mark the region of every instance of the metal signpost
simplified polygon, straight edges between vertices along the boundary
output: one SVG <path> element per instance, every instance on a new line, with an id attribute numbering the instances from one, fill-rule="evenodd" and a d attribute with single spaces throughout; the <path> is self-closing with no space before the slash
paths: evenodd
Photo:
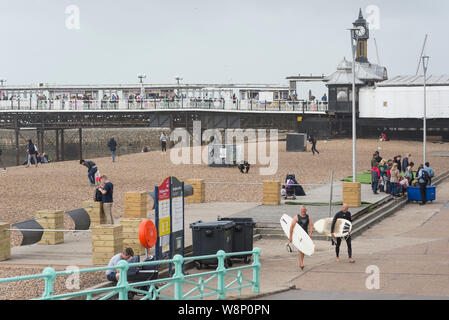
<path id="1" fill-rule="evenodd" d="M 157 261 L 166 258 L 171 259 L 176 254 L 180 254 L 184 257 L 184 183 L 175 177 L 167 177 L 160 185 L 155 187 L 155 223 L 158 235 L 155 253 Z M 172 266 L 170 263 L 169 268 L 169 274 L 172 275 Z"/>

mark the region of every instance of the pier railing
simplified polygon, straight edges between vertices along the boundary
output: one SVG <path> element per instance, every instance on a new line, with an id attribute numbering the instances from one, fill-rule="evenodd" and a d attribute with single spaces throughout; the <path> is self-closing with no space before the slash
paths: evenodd
<path id="1" fill-rule="evenodd" d="M 252 100 L 196 99 L 177 99 L 173 100 L 159 99 L 131 100 L 60 100 L 37 100 L 29 99 L 27 100 L 0 100 L 0 110 L 21 110 L 25 111 L 29 110 L 56 111 L 68 111 L 125 110 L 168 110 L 187 109 L 210 110 L 230 110 L 253 111 L 295 111 L 305 113 L 325 113 L 328 108 L 327 102 L 317 101 L 287 100 L 266 101 Z"/>
<path id="2" fill-rule="evenodd" d="M 221 250 L 213 255 L 190 257 L 184 257 L 176 254 L 172 259 L 135 263 L 130 264 L 122 259 L 117 266 L 90 268 L 57 272 L 51 267 L 45 268 L 41 274 L 29 275 L 0 279 L 0 284 L 14 282 L 37 279 L 43 279 L 45 283 L 44 292 L 39 300 L 55 300 L 84 297 L 89 300 L 99 296 L 99 300 L 106 300 L 111 299 L 128 300 L 130 293 L 140 294 L 141 300 L 154 300 L 158 299 L 177 300 L 187 300 L 202 299 L 214 296 L 218 299 L 225 299 L 228 292 L 236 292 L 241 295 L 242 289 L 249 288 L 256 293 L 260 291 L 260 249 L 255 247 L 252 251 L 231 253 L 226 253 Z M 89 273 L 110 270 L 118 270 L 120 277 L 116 285 L 111 287 L 80 291 L 54 295 L 54 282 L 57 277 L 66 276 L 76 273 Z M 159 266 L 164 264 L 174 264 L 174 273 L 172 277 L 129 283 L 127 275 L 127 271 L 131 268 L 146 266 Z M 216 269 L 211 271 L 186 275 L 183 271 L 183 264 L 189 261 L 204 260 L 206 259 L 217 259 L 218 265 Z M 253 255 L 253 264 L 227 268 L 225 261 L 232 256 Z M 245 278 L 243 272 L 247 270 L 252 271 L 252 278 Z"/>

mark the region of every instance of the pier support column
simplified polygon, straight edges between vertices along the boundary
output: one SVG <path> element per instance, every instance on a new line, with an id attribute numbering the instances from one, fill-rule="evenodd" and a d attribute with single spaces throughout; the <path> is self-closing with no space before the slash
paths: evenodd
<path id="1" fill-rule="evenodd" d="M 82 152 L 82 128 L 79 128 L 79 159 L 81 160 L 83 159 Z"/>
<path id="2" fill-rule="evenodd" d="M 61 129 L 61 160 L 63 161 L 65 160 L 64 155 L 64 129 Z"/>
<path id="3" fill-rule="evenodd" d="M 59 131 L 57 128 L 55 131 L 55 149 L 56 157 L 56 161 L 59 161 L 60 159 L 59 136 Z"/>
<path id="4" fill-rule="evenodd" d="M 19 142 L 19 129 L 16 129 L 15 132 L 15 139 L 16 155 L 16 165 L 19 166 L 20 164 L 20 159 Z"/>

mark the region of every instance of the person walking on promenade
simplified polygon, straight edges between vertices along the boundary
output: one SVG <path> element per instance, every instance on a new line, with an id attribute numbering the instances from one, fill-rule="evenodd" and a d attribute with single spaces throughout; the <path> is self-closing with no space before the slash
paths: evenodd
<path id="1" fill-rule="evenodd" d="M 36 167 L 38 167 L 37 156 L 37 147 L 33 144 L 31 139 L 29 139 L 26 147 L 27 157 L 27 163 L 26 167 L 28 168 L 30 166 L 31 162 L 31 158 L 32 158 Z"/>
<path id="2" fill-rule="evenodd" d="M 80 164 L 86 166 L 88 169 L 88 177 L 90 182 L 90 186 L 95 186 L 95 173 L 96 173 L 98 169 L 96 164 L 92 161 L 86 161 L 82 159 L 81 161 L 80 159 Z"/>
<path id="3" fill-rule="evenodd" d="M 305 206 L 303 205 L 300 210 L 300 214 L 295 216 L 293 219 L 290 229 L 289 242 L 292 243 L 292 237 L 294 228 L 297 223 L 309 236 L 310 237 L 312 237 L 313 227 L 313 225 L 311 217 L 307 214 L 307 210 Z M 299 259 L 299 265 L 302 271 L 304 268 L 304 255 L 305 254 L 300 251 L 298 251 Z"/>
<path id="4" fill-rule="evenodd" d="M 102 195 L 102 200 L 104 213 L 106 218 L 106 223 L 109 224 L 114 224 L 114 218 L 112 213 L 113 197 L 113 184 L 108 180 L 107 176 L 103 175 L 101 178 L 101 186 L 98 188 Z"/>
<path id="5" fill-rule="evenodd" d="M 399 179 L 401 176 L 401 174 L 398 168 L 398 163 L 394 163 L 392 168 L 390 171 L 390 175 L 391 175 L 390 179 L 391 187 L 391 193 L 393 197 L 395 200 L 399 190 L 398 182 L 399 184 Z"/>
<path id="6" fill-rule="evenodd" d="M 318 154 L 319 154 L 319 152 L 316 148 L 317 141 L 316 139 L 312 134 L 311 136 L 310 134 L 308 142 L 312 143 L 312 151 L 314 156 L 315 152 Z"/>
<path id="7" fill-rule="evenodd" d="M 333 219 L 331 227 L 331 235 L 333 240 L 335 239 L 334 230 L 337 219 L 342 218 L 340 219 L 345 219 L 351 222 L 352 222 L 351 214 L 348 210 L 349 208 L 348 204 L 343 204 L 342 206 L 342 210 L 336 213 L 336 214 Z M 352 257 L 351 235 L 350 234 L 346 237 L 346 241 L 348 250 L 349 263 L 354 263 L 355 261 Z M 341 238 L 337 238 L 336 241 L 336 261 L 338 262 L 340 261 L 339 256 L 341 242 Z"/>
<path id="8" fill-rule="evenodd" d="M 115 162 L 115 155 L 117 144 L 116 139 L 115 141 L 114 137 L 110 137 L 112 138 L 108 141 L 107 147 L 108 146 L 111 153 L 112 158 L 112 162 Z"/>
<path id="9" fill-rule="evenodd" d="M 160 137 L 161 145 L 161 149 L 162 153 L 165 153 L 166 151 L 167 137 L 164 132 L 162 132 Z"/>

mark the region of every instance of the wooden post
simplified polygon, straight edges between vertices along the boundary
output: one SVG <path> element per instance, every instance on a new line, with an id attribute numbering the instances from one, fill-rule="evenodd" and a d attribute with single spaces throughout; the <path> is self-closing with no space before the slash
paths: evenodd
<path id="1" fill-rule="evenodd" d="M 361 183 L 359 182 L 343 182 L 343 203 L 347 203 L 349 207 L 360 207 L 361 205 Z"/>
<path id="2" fill-rule="evenodd" d="M 0 261 L 2 261 L 10 259 L 11 255 L 11 232 L 3 229 L 10 229 L 11 225 L 5 222 L 0 222 Z"/>
<path id="3" fill-rule="evenodd" d="M 280 191 L 280 182 L 276 181 L 263 181 L 263 202 L 262 200 L 263 205 L 279 205 L 280 203 L 281 198 Z"/>
<path id="4" fill-rule="evenodd" d="M 46 210 L 44 211 L 40 211 L 36 213 L 36 218 L 39 218 L 39 224 L 41 224 L 44 229 L 50 229 L 54 230 L 57 229 L 64 229 L 64 211 L 54 211 Z M 47 231 L 43 233 L 41 240 L 37 244 L 52 245 L 59 244 L 64 242 L 64 232 Z"/>
<path id="5" fill-rule="evenodd" d="M 123 235 L 123 248 L 131 247 L 136 255 L 145 255 L 145 248 L 141 246 L 138 232 L 141 222 L 145 219 L 141 218 L 122 218 L 120 221 L 120 225 L 124 228 L 122 229 Z"/>
<path id="6" fill-rule="evenodd" d="M 125 199 L 124 204 L 125 202 L 124 218 L 147 218 L 147 192 L 125 192 Z"/>
<path id="7" fill-rule="evenodd" d="M 92 229 L 92 228 L 106 223 L 106 218 L 103 210 L 102 203 L 103 202 L 98 202 L 91 200 L 86 200 L 88 201 L 83 201 L 83 207 L 86 211 L 88 214 L 90 218 L 90 228 L 88 229 Z"/>
<path id="8" fill-rule="evenodd" d="M 193 195 L 189 197 L 186 198 L 187 203 L 204 203 L 205 201 L 205 186 L 204 179 L 187 179 L 186 181 L 185 179 L 185 184 L 191 184 L 193 188 Z"/>
<path id="9" fill-rule="evenodd" d="M 123 240 L 122 225 L 100 225 L 92 228 L 92 261 L 94 265 L 107 265 L 112 257 L 112 256 L 123 251 Z"/>

